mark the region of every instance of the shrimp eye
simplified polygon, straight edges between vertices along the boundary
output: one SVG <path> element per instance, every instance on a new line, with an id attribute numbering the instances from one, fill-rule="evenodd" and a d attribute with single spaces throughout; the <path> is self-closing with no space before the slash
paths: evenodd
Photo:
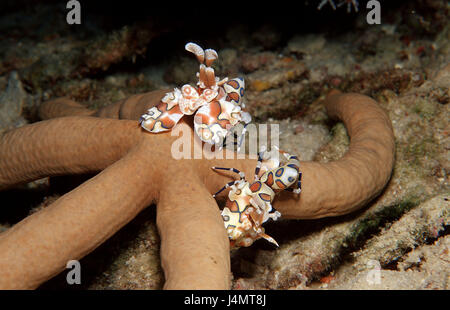
<path id="1" fill-rule="evenodd" d="M 238 119 L 240 115 L 239 112 L 232 112 L 231 115 L 232 118 Z"/>
<path id="2" fill-rule="evenodd" d="M 213 135 L 211 131 L 210 130 L 205 128 L 206 129 L 202 129 L 201 131 L 201 135 L 203 138 L 203 139 L 207 140 L 211 139 L 212 135 Z"/>

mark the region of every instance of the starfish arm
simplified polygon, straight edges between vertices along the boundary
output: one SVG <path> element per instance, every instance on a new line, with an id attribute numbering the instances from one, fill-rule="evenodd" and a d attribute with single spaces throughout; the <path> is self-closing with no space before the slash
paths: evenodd
<path id="1" fill-rule="evenodd" d="M 177 166 L 177 170 L 168 174 L 175 176 L 166 182 L 164 189 L 160 194 L 160 198 L 157 208 L 157 224 L 161 239 L 161 260 L 166 280 L 164 289 L 230 289 L 230 270 L 229 241 L 225 230 L 223 221 L 216 203 L 199 178 L 191 170 L 190 165 Z M 187 179 L 186 176 L 195 176 Z"/>
<path id="2" fill-rule="evenodd" d="M 31 124 L 0 135 L 0 190 L 13 185 L 30 181 L 43 177 L 55 175 L 84 173 L 100 171 L 121 158 L 143 135 L 136 121 L 101 119 L 93 117 L 63 117 Z"/>
<path id="3" fill-rule="evenodd" d="M 110 237 L 153 201 L 157 199 L 159 190 L 157 181 L 158 174 L 155 170 L 155 165 L 147 155 L 152 146 L 151 141 L 143 141 L 123 158 L 75 189 L 60 198 L 54 203 L 38 212 L 31 215 L 0 235 L 0 289 L 32 289 L 62 271 L 70 260 L 79 260 Z"/>
<path id="4" fill-rule="evenodd" d="M 109 105 L 99 109 L 96 113 L 96 116 L 104 118 L 115 118 L 122 119 L 139 120 L 142 114 L 146 113 L 149 108 L 156 106 L 165 95 L 167 93 L 171 91 L 170 89 L 166 89 L 162 90 L 158 90 L 132 96 L 126 99 L 121 100 L 111 105 Z"/>
<path id="5" fill-rule="evenodd" d="M 363 206 L 369 201 L 379 194 L 386 185 L 390 178 L 394 163 L 395 151 L 395 141 L 391 122 L 386 112 L 372 99 L 366 96 L 352 93 L 342 94 L 337 91 L 331 91 L 325 101 L 328 115 L 343 121 L 350 137 L 350 146 L 345 155 L 339 160 L 327 163 L 309 162 L 300 162 L 300 168 L 302 175 L 302 192 L 298 198 L 289 193 L 281 193 L 273 206 L 280 211 L 284 218 L 317 218 L 347 214 Z"/>
<path id="6" fill-rule="evenodd" d="M 169 89 L 163 89 L 149 92 L 142 94 L 137 94 L 108 105 L 97 110 L 92 110 L 83 105 L 72 100 L 66 97 L 58 98 L 45 102 L 39 107 L 39 117 L 44 120 L 53 118 L 69 116 L 95 116 L 103 118 L 125 119 L 136 120 L 150 108 L 157 105 L 167 92 L 172 91 Z"/>
<path id="7" fill-rule="evenodd" d="M 42 103 L 39 109 L 39 117 L 44 120 L 57 117 L 74 116 L 93 116 L 95 113 L 95 111 L 89 109 L 83 105 L 66 97 L 61 97 L 53 100 Z"/>

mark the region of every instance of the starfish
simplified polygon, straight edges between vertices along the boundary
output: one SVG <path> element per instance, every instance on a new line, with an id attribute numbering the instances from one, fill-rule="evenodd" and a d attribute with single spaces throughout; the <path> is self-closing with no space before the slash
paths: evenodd
<path id="1" fill-rule="evenodd" d="M 32 289 L 64 270 L 68 261 L 80 259 L 92 251 L 130 221 L 141 211 L 153 203 L 157 205 L 157 225 L 161 240 L 161 262 L 165 277 L 164 289 L 230 289 L 230 245 L 220 212 L 212 194 L 233 176 L 227 173 L 217 174 L 210 168 L 214 166 L 234 167 L 250 176 L 256 166 L 256 159 L 208 159 L 208 150 L 203 150 L 202 159 L 173 159 L 170 154 L 172 145 L 177 138 L 169 133 L 150 134 L 141 129 L 138 120 L 142 113 L 159 102 L 166 91 L 158 91 L 133 96 L 94 112 L 67 98 L 56 99 L 41 105 L 40 116 L 45 120 L 6 132 L 0 136 L 0 190 L 47 176 L 100 172 L 47 207 L 27 217 L 0 235 L 0 289 Z M 346 214 L 360 208 L 380 193 L 390 178 L 394 160 L 394 138 L 391 123 L 388 116 L 372 98 L 357 94 L 343 94 L 333 90 L 325 100 L 328 116 L 343 120 L 351 140 L 348 152 L 340 159 L 329 163 L 301 162 L 303 182 L 301 195 L 281 194 L 273 205 L 285 218 L 310 219 Z M 177 125 L 184 132 L 193 133 L 191 119 L 187 118 Z M 200 141 L 192 138 L 191 148 Z"/>

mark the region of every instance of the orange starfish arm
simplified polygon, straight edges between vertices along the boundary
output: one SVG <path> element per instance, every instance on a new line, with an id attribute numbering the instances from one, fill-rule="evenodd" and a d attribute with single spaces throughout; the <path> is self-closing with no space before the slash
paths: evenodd
<path id="1" fill-rule="evenodd" d="M 302 179 L 302 193 L 298 200 L 284 192 L 275 200 L 274 207 L 282 213 L 284 218 L 298 218 L 307 219 L 343 215 L 358 209 L 380 193 L 390 178 L 394 163 L 395 149 L 395 141 L 391 122 L 386 112 L 372 99 L 363 95 L 350 93 L 342 94 L 337 91 L 332 91 L 325 100 L 328 115 L 343 121 L 350 137 L 350 145 L 348 150 L 342 158 L 336 161 L 327 163 L 309 162 L 301 162 L 300 167 L 303 174 Z"/>

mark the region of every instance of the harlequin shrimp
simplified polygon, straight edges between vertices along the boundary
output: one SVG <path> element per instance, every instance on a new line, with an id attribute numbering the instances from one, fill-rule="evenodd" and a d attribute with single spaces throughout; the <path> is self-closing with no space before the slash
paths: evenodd
<path id="1" fill-rule="evenodd" d="M 234 168 L 212 167 L 215 170 L 224 170 L 231 171 L 239 175 L 240 179 L 228 183 L 216 193 L 212 196 L 214 197 L 224 190 L 230 188 L 225 206 L 221 214 L 224 220 L 224 224 L 230 240 L 231 247 L 248 247 L 256 240 L 262 238 L 278 246 L 278 243 L 270 236 L 266 234 L 262 224 L 270 219 L 276 220 L 282 215 L 272 207 L 272 202 L 278 192 L 285 190 L 290 191 L 296 194 L 300 194 L 301 190 L 301 180 L 302 174 L 299 169 L 300 163 L 297 157 L 276 149 L 276 151 L 284 155 L 286 160 L 284 164 L 280 163 L 278 154 L 274 155 L 263 150 L 258 155 L 258 161 L 255 170 L 254 181 L 251 183 L 246 180 L 244 173 Z"/>
<path id="2" fill-rule="evenodd" d="M 251 120 L 250 114 L 241 110 L 245 107 L 243 100 L 245 84 L 243 78 L 235 78 L 228 81 L 227 77 L 221 80 L 217 77 L 211 65 L 218 57 L 217 51 L 210 49 L 205 50 L 195 43 L 190 42 L 186 44 L 185 49 L 195 55 L 200 64 L 198 75 L 197 88 L 187 84 L 166 94 L 158 105 L 149 109 L 140 119 L 141 127 L 150 132 L 155 133 L 171 130 L 180 120 L 185 115 L 191 115 L 195 113 L 194 122 L 194 129 L 199 138 L 206 143 L 221 145 L 226 137 L 231 133 L 231 128 L 241 122 L 248 124 Z"/>

